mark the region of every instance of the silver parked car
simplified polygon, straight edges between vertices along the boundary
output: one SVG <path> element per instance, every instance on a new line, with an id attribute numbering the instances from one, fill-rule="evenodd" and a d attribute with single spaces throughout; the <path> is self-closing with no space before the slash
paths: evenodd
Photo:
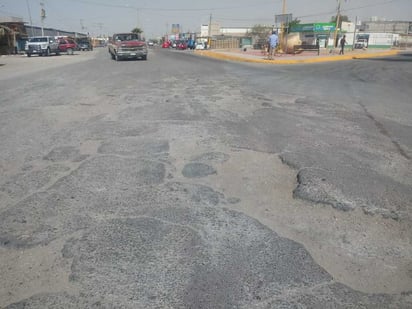
<path id="1" fill-rule="evenodd" d="M 52 53 L 54 53 L 58 56 L 60 54 L 58 41 L 53 37 L 49 36 L 40 36 L 36 37 L 32 37 L 26 42 L 25 51 L 29 58 L 32 54 L 36 54 L 40 56 L 48 56 Z"/>

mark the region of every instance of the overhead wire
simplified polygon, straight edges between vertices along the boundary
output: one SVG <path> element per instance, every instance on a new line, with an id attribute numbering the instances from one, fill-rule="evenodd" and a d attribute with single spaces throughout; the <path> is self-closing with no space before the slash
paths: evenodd
<path id="1" fill-rule="evenodd" d="M 86 4 L 99 6 L 106 7 L 118 8 L 131 9 L 135 9 L 151 11 L 178 11 L 176 12 L 183 11 L 208 11 L 227 10 L 257 7 L 271 4 L 272 5 L 274 1 L 259 3 L 237 6 L 216 7 L 204 8 L 170 8 L 148 7 L 141 7 L 125 5 L 117 4 L 102 3 L 91 0 L 70 0 L 73 1 Z M 282 0 L 277 0 L 274 2 L 279 2 Z"/>

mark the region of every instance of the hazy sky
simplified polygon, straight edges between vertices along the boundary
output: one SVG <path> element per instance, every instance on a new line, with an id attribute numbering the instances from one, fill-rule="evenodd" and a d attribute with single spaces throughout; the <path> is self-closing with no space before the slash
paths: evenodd
<path id="1" fill-rule="evenodd" d="M 110 34 L 120 31 L 129 31 L 138 26 L 144 30 L 146 37 L 150 38 L 162 35 L 171 29 L 172 24 L 180 24 L 183 31 L 200 31 L 200 25 L 209 23 L 210 13 L 213 21 L 219 22 L 221 26 L 227 26 L 250 27 L 256 24 L 274 25 L 274 15 L 282 13 L 282 0 L 142 0 L 0 0 L 0 16 L 12 16 L 21 17 L 30 24 L 30 11 L 33 25 L 40 26 L 40 5 L 42 1 L 47 16 L 43 26 L 69 31 L 88 32 L 93 35 Z M 407 20 L 412 21 L 412 0 L 341 0 L 342 4 L 341 8 L 342 14 L 347 15 L 354 22 L 356 15 L 362 20 L 369 20 L 372 15 L 392 20 Z M 338 0 L 286 0 L 287 12 L 304 22 L 328 22 L 332 16 L 336 14 Z"/>

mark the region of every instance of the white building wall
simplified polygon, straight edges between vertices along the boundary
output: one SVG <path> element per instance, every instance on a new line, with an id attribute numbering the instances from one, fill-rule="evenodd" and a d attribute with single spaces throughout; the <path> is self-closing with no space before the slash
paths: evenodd
<path id="1" fill-rule="evenodd" d="M 201 25 L 201 29 L 200 34 L 201 37 L 208 37 L 208 32 L 209 26 L 207 25 Z"/>
<path id="2" fill-rule="evenodd" d="M 246 34 L 251 32 L 251 28 L 236 28 L 222 27 L 220 30 L 220 34 L 227 35 L 246 35 Z"/>
<path id="3" fill-rule="evenodd" d="M 218 23 L 212 23 L 212 29 L 211 27 L 212 36 L 218 35 L 239 36 L 243 36 L 251 32 L 251 28 L 243 27 L 220 27 Z M 209 27 L 206 23 L 206 25 L 201 25 L 201 29 L 200 34 L 201 37 L 208 37 L 209 33 Z"/>
<path id="4" fill-rule="evenodd" d="M 369 45 L 372 46 L 374 45 L 379 46 L 392 46 L 394 45 L 395 41 L 399 41 L 399 34 L 385 33 L 370 33 L 369 40 Z"/>
<path id="5" fill-rule="evenodd" d="M 356 37 L 359 35 L 369 35 L 368 46 L 369 47 L 373 48 L 374 47 L 383 47 L 381 48 L 389 47 L 387 48 L 394 46 L 395 42 L 399 42 L 400 37 L 399 34 L 385 33 L 374 33 L 356 32 L 355 37 L 355 43 L 356 41 Z M 346 33 L 347 46 L 352 46 L 353 43 L 354 33 Z"/>

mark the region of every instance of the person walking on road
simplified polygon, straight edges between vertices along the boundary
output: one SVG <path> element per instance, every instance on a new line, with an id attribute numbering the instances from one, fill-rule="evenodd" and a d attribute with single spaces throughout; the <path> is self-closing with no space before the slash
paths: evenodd
<path id="1" fill-rule="evenodd" d="M 276 32 L 277 31 L 272 31 L 272 33 L 269 37 L 268 39 L 269 51 L 268 59 L 271 60 L 275 59 L 274 58 L 275 52 L 278 45 L 278 36 Z"/>
<path id="2" fill-rule="evenodd" d="M 340 43 L 340 50 L 339 54 L 342 55 L 344 54 L 344 47 L 346 43 L 346 35 L 345 35 L 341 38 Z"/>

